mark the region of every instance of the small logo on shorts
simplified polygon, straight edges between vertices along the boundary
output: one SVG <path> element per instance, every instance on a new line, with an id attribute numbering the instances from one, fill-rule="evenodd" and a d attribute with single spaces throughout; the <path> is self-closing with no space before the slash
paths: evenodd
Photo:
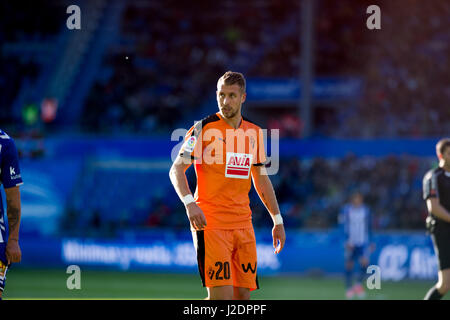
<path id="1" fill-rule="evenodd" d="M 244 264 L 241 265 L 244 272 L 247 273 L 248 273 L 249 269 L 253 274 L 256 272 L 256 268 L 257 264 L 255 262 L 255 265 L 253 269 L 251 263 L 248 263 L 246 267 Z"/>
<path id="2" fill-rule="evenodd" d="M 212 280 L 214 276 L 215 271 L 210 267 L 208 270 L 208 277 Z"/>

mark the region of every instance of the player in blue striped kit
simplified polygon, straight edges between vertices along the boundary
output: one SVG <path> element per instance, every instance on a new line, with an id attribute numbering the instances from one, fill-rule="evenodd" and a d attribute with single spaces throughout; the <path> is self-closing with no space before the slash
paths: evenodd
<path id="1" fill-rule="evenodd" d="M 1 196 L 0 199 L 0 299 L 1 301 L 5 283 L 7 270 L 11 263 L 18 263 L 21 259 L 21 252 L 19 244 L 19 230 L 21 211 L 21 206 L 19 186 L 23 184 L 19 167 L 17 150 L 13 140 L 5 132 L 0 129 L 0 184 L 3 184 L 6 196 L 7 206 L 8 228 L 8 237 L 4 216 L 4 210 Z"/>
<path id="2" fill-rule="evenodd" d="M 374 248 L 374 245 L 370 243 L 371 227 L 371 216 L 369 208 L 364 203 L 362 193 L 356 192 L 351 195 L 351 202 L 343 207 L 339 217 L 339 221 L 343 227 L 345 235 L 345 274 L 346 298 L 350 299 L 356 296 L 363 299 L 365 292 L 362 283 L 366 274 L 366 270 L 368 266 L 371 252 Z M 355 284 L 352 286 L 354 265 L 356 260 L 360 268 Z"/>

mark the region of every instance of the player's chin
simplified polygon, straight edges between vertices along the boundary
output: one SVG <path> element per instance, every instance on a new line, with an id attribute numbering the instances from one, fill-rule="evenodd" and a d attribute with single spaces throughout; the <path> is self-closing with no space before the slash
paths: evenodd
<path id="1" fill-rule="evenodd" d="M 229 118 L 234 116 L 233 110 L 228 110 L 222 109 L 222 111 L 223 115 L 227 118 Z"/>

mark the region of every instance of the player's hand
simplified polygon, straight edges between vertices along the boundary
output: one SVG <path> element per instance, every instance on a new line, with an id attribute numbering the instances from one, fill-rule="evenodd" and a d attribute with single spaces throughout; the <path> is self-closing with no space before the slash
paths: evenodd
<path id="1" fill-rule="evenodd" d="M 282 224 L 278 224 L 273 227 L 272 232 L 273 241 L 274 253 L 278 254 L 283 249 L 285 242 L 286 237 L 285 232 L 284 225 Z"/>
<path id="2" fill-rule="evenodd" d="M 19 245 L 18 240 L 12 239 L 7 242 L 6 249 L 6 256 L 8 263 L 8 265 L 12 263 L 17 263 L 21 261 L 21 250 Z"/>
<path id="3" fill-rule="evenodd" d="M 353 245 L 351 245 L 351 244 L 347 242 L 346 241 L 345 246 L 347 250 L 352 250 L 353 249 Z"/>
<path id="4" fill-rule="evenodd" d="M 194 228 L 196 230 L 201 230 L 206 227 L 206 220 L 205 216 L 203 212 L 198 205 L 194 202 L 190 203 L 186 207 L 187 214 L 191 224 Z"/>

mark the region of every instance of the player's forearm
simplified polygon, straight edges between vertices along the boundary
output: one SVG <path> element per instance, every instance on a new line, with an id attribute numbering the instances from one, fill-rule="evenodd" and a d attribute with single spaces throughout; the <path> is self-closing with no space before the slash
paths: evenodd
<path id="1" fill-rule="evenodd" d="M 20 200 L 14 199 L 8 199 L 7 197 L 7 215 L 8 219 L 9 235 L 9 240 L 18 240 L 19 238 L 19 230 L 21 215 L 21 209 Z"/>
<path id="2" fill-rule="evenodd" d="M 450 213 L 440 204 L 438 199 L 429 199 L 428 203 L 427 201 L 428 209 L 434 216 L 450 223 Z"/>
<path id="3" fill-rule="evenodd" d="M 185 173 L 185 171 L 180 168 L 174 167 L 173 166 L 169 173 L 170 179 L 174 188 L 180 199 L 181 200 L 183 201 L 184 196 L 185 196 L 192 193 L 191 192 Z"/>
<path id="4" fill-rule="evenodd" d="M 261 175 L 254 185 L 257 192 L 261 200 L 271 215 L 275 215 L 280 214 L 279 208 L 274 189 L 270 180 L 267 175 Z"/>

